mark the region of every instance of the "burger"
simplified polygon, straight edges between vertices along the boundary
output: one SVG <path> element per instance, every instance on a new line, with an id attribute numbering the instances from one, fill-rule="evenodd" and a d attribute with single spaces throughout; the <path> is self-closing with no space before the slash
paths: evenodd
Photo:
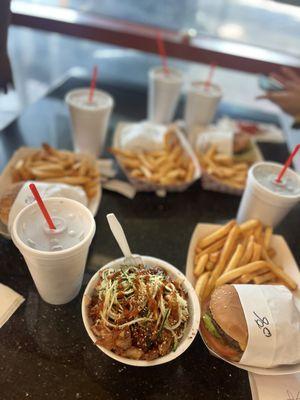
<path id="1" fill-rule="evenodd" d="M 202 336 L 208 347 L 219 356 L 228 360 L 238 362 L 241 358 L 246 348 L 248 340 L 248 330 L 246 321 L 240 300 L 237 292 L 233 285 L 224 285 L 215 289 L 210 298 L 204 305 L 201 318 L 200 328 Z"/>
<path id="2" fill-rule="evenodd" d="M 252 163 L 256 160 L 256 155 L 255 148 L 253 142 L 248 134 L 247 134 L 242 131 L 237 131 L 239 132 L 235 132 L 234 136 L 233 145 L 233 156 L 235 161 L 240 162 L 246 162 L 251 164 Z"/>

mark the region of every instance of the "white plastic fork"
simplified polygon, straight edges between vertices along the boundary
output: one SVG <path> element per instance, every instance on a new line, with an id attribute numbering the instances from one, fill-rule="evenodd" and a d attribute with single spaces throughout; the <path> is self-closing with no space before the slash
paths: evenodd
<path id="1" fill-rule="evenodd" d="M 124 263 L 130 265 L 136 266 L 143 265 L 143 262 L 140 256 L 133 256 L 129 247 L 127 239 L 123 229 L 120 223 L 117 219 L 115 215 L 112 213 L 106 215 L 111 230 L 124 256 Z"/>

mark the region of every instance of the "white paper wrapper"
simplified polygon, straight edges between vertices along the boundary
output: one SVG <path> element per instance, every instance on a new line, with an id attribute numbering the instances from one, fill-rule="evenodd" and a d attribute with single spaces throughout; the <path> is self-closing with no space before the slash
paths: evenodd
<path id="1" fill-rule="evenodd" d="M 201 176 L 201 170 L 199 163 L 195 154 L 190 144 L 184 135 L 183 135 L 178 128 L 176 132 L 178 138 L 182 146 L 185 151 L 189 156 L 194 163 L 195 169 L 194 176 L 192 181 L 187 183 L 182 183 L 175 185 L 157 185 L 150 182 L 143 182 L 139 180 L 132 178 L 131 176 L 125 168 L 123 168 L 122 164 L 119 162 L 120 167 L 124 173 L 131 184 L 135 187 L 137 191 L 152 192 L 157 192 L 160 196 L 168 192 L 180 192 L 185 190 Z M 125 132 L 127 136 L 130 128 L 130 127 L 134 126 L 135 131 L 137 124 L 119 123 L 114 134 L 113 143 L 113 147 L 122 148 L 122 144 L 126 143 L 126 148 L 129 149 L 128 142 L 121 139 L 124 133 L 125 128 L 126 130 Z M 150 140 L 146 142 L 143 140 L 140 141 L 139 146 L 145 147 L 145 149 L 150 150 L 154 150 L 157 148 L 162 148 L 162 142 L 158 145 L 159 142 L 155 139 L 154 141 Z M 157 125 L 160 132 L 162 125 Z M 138 124 L 144 126 L 144 122 Z M 163 134 L 160 139 L 163 140 Z M 166 132 L 167 127 L 164 127 Z M 150 145 L 150 148 L 147 146 Z M 152 143 L 156 143 L 155 145 Z"/>
<path id="2" fill-rule="evenodd" d="M 86 206 L 88 202 L 86 194 L 84 190 L 80 187 L 72 186 L 64 184 L 56 183 L 51 183 L 32 181 L 27 181 L 23 186 L 19 192 L 10 210 L 8 222 L 8 229 L 10 233 L 14 220 L 20 211 L 29 204 L 35 201 L 34 197 L 29 187 L 29 183 L 34 183 L 36 186 L 42 199 L 53 197 L 63 197 L 75 200 Z"/>
<path id="3" fill-rule="evenodd" d="M 293 295 L 286 287 L 275 285 L 233 285 L 238 293 L 242 306 L 246 320 L 248 329 L 248 343 L 240 362 L 242 364 L 259 367 L 270 368 L 281 365 L 294 364 L 300 363 L 300 309 L 297 308 L 296 301 Z"/>

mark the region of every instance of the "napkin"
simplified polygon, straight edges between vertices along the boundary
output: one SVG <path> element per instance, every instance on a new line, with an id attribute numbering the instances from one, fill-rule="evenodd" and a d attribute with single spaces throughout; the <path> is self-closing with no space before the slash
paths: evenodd
<path id="1" fill-rule="evenodd" d="M 23 302 L 25 300 L 23 296 L 19 295 L 18 293 L 6 286 L 0 283 L 0 328 L 6 323 L 11 316 Z"/>
<path id="2" fill-rule="evenodd" d="M 136 191 L 134 187 L 129 183 L 115 179 L 112 179 L 102 183 L 104 189 L 115 192 L 121 194 L 125 197 L 132 199 L 135 197 Z"/>
<path id="3" fill-rule="evenodd" d="M 288 375 L 273 376 L 261 375 L 249 372 L 249 379 L 252 395 L 252 400 L 300 400 L 300 373 Z"/>

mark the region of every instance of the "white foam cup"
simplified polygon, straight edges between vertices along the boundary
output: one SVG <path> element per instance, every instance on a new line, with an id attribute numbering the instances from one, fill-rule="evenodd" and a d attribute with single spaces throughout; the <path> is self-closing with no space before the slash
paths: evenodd
<path id="1" fill-rule="evenodd" d="M 98 157 L 102 152 L 106 137 L 109 120 L 114 104 L 114 100 L 107 92 L 95 89 L 92 103 L 88 103 L 89 92 L 89 88 L 74 89 L 66 94 L 65 100 L 69 108 L 71 120 L 73 136 L 73 140 L 75 151 L 83 153 L 88 153 L 96 157 Z"/>
<path id="2" fill-rule="evenodd" d="M 189 132 L 196 126 L 200 126 L 207 125 L 212 122 L 216 112 L 217 108 L 222 96 L 222 92 L 219 86 L 214 84 L 210 84 L 207 88 L 205 82 L 197 81 L 192 81 L 187 89 L 185 109 L 184 112 L 184 118 L 188 132 Z"/>
<path id="3" fill-rule="evenodd" d="M 69 213 L 69 215 L 77 215 L 81 222 L 84 234 L 82 239 L 75 244 L 62 250 L 56 251 L 51 251 L 39 250 L 38 247 L 34 248 L 25 243 L 21 236 L 23 227 L 27 224 L 34 224 L 38 218 L 34 218 L 33 214 L 39 208 L 36 202 L 29 205 L 22 209 L 13 222 L 12 231 L 12 240 L 23 256 L 39 293 L 43 300 L 51 304 L 59 305 L 67 303 L 76 297 L 80 290 L 81 286 L 89 248 L 96 229 L 94 218 L 89 209 L 77 201 L 65 198 L 49 198 L 43 200 L 49 212 L 58 207 L 62 207 L 63 213 Z"/>
<path id="4" fill-rule="evenodd" d="M 281 164 L 269 162 L 260 162 L 255 164 L 249 169 L 245 191 L 244 192 L 239 207 L 237 218 L 238 223 L 241 223 L 249 219 L 259 219 L 263 224 L 275 227 L 300 200 L 300 190 L 297 193 L 284 195 L 279 192 L 273 191 L 261 184 L 256 178 L 254 174 L 256 169 L 265 166 L 268 168 L 272 168 L 275 174 L 277 175 L 283 167 Z M 291 177 L 300 189 L 300 176 L 289 168 L 285 173 L 285 177 Z"/>
<path id="5" fill-rule="evenodd" d="M 157 123 L 168 124 L 173 120 L 180 95 L 183 81 L 183 76 L 181 71 L 175 68 L 168 68 L 170 73 L 166 73 L 162 67 L 155 67 L 149 71 L 148 80 L 148 106 L 147 117 L 149 121 Z"/>

